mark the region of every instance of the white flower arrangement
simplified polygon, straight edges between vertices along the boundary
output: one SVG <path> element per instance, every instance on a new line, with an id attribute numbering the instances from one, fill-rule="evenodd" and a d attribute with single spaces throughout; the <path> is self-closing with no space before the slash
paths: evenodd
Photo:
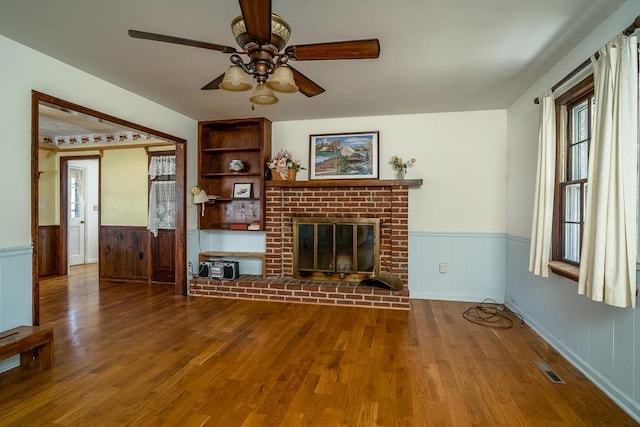
<path id="1" fill-rule="evenodd" d="M 417 159 L 413 158 L 405 162 L 404 162 L 402 158 L 396 155 L 391 158 L 390 164 L 391 163 L 393 168 L 396 172 L 399 179 L 403 179 L 406 174 L 408 167 L 414 165 Z"/>

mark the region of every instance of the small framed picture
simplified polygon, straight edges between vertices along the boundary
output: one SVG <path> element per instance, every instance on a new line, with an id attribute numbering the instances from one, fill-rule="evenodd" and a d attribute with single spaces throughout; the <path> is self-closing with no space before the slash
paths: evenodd
<path id="1" fill-rule="evenodd" d="M 310 173 L 309 178 L 313 180 L 324 179 L 378 179 L 378 157 L 379 131 L 371 132 L 326 134 L 320 135 L 310 135 Z"/>
<path id="2" fill-rule="evenodd" d="M 251 196 L 251 192 L 252 184 L 250 183 L 236 183 L 234 184 L 233 193 L 233 198 L 250 198 Z"/>

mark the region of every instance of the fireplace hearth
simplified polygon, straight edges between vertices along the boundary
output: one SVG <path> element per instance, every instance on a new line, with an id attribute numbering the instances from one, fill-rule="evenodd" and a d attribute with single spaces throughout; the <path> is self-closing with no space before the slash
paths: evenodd
<path id="1" fill-rule="evenodd" d="M 336 181 L 267 181 L 265 190 L 266 279 L 256 276 L 242 276 L 234 282 L 203 281 L 191 286 L 191 295 L 277 301 L 401 309 L 409 310 L 408 267 L 408 215 L 409 187 L 422 185 L 422 180 L 340 180 Z M 352 244 L 338 244 L 344 251 L 329 255 L 330 263 L 313 254 L 314 268 L 308 268 L 310 255 L 295 255 L 294 223 L 310 224 L 317 230 L 317 226 L 330 223 L 334 235 L 337 224 L 344 239 L 351 232 Z M 362 278 L 372 276 L 372 265 L 399 278 L 403 284 L 402 289 L 397 290 L 361 285 Z M 371 220 L 378 225 L 378 247 L 371 252 L 357 252 L 358 242 L 366 233 L 360 226 Z M 297 267 L 298 258 L 303 259 L 302 268 Z M 345 256 L 347 247 L 351 248 L 349 257 Z"/>

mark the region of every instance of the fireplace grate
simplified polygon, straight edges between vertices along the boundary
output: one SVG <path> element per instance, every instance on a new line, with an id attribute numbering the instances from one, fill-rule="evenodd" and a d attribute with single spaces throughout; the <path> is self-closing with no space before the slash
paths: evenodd
<path id="1" fill-rule="evenodd" d="M 379 257 L 379 218 L 327 218 L 303 217 L 294 219 L 293 230 L 293 256 L 295 277 L 302 279 L 352 281 L 358 282 L 365 278 L 372 276 L 376 270 L 376 264 Z"/>

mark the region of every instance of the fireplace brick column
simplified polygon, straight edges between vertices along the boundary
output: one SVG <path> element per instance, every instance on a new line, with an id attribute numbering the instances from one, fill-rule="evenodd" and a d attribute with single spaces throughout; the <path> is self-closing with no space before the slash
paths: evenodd
<path id="1" fill-rule="evenodd" d="M 281 181 L 268 183 L 266 190 L 265 226 L 266 234 L 266 269 L 267 277 L 293 277 L 293 217 L 380 218 L 380 271 L 389 271 L 399 276 L 407 288 L 408 274 L 408 215 L 409 185 L 404 181 L 392 181 L 364 180 L 360 186 L 356 179 L 344 184 L 338 181 L 297 181 L 289 182 Z"/>

